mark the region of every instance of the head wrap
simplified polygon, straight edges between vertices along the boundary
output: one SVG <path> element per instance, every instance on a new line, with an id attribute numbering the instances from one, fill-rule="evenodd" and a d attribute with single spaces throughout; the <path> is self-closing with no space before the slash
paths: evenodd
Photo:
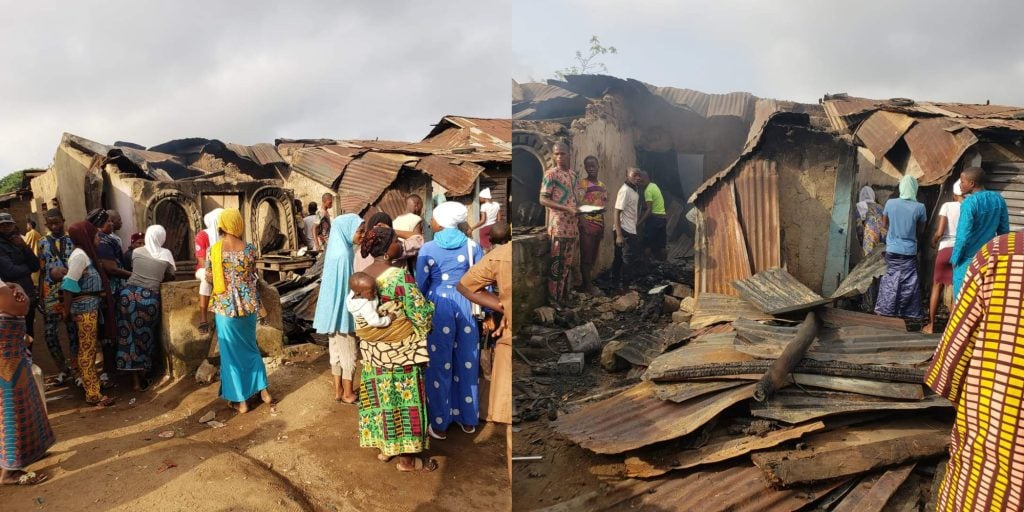
<path id="1" fill-rule="evenodd" d="M 97 228 L 102 228 L 106 224 L 109 219 L 109 215 L 107 211 L 103 209 L 99 208 L 91 211 L 87 214 L 87 221 Z"/>
<path id="2" fill-rule="evenodd" d="M 223 258 L 223 240 L 220 240 L 211 246 L 211 265 L 213 276 L 213 294 L 220 294 L 226 292 L 226 285 L 224 277 Z M 218 229 L 226 233 L 240 238 L 244 232 L 244 222 L 241 214 L 239 210 L 235 208 L 222 209 L 218 218 L 217 225 Z"/>
<path id="3" fill-rule="evenodd" d="M 962 186 L 961 186 L 959 178 L 954 184 L 953 189 L 953 194 L 957 196 L 963 196 Z"/>
<path id="4" fill-rule="evenodd" d="M 863 218 L 866 216 L 868 209 L 868 203 L 875 203 L 875 194 L 873 190 L 870 186 L 863 186 L 859 193 L 859 198 L 856 207 L 858 212 L 859 218 Z"/>
<path id="5" fill-rule="evenodd" d="M 98 228 L 90 222 L 84 221 L 80 221 L 75 223 L 68 227 L 67 232 L 75 247 L 81 249 L 89 258 L 101 277 L 103 289 L 109 292 L 109 280 L 106 271 L 100 263 L 96 251 L 95 238 L 98 233 Z"/>
<path id="6" fill-rule="evenodd" d="M 468 213 L 466 206 L 460 203 L 452 201 L 448 201 L 439 205 L 433 209 L 433 217 L 437 224 L 443 228 L 455 228 L 461 222 L 466 222 Z"/>
<path id="7" fill-rule="evenodd" d="M 378 257 L 386 255 L 388 249 L 391 245 L 395 238 L 395 233 L 393 229 L 389 227 L 378 226 L 370 229 L 365 232 L 361 241 L 360 252 L 363 257 Z"/>
<path id="8" fill-rule="evenodd" d="M 353 271 L 354 254 L 353 237 L 363 221 L 357 214 L 345 214 L 336 218 L 332 223 L 324 258 L 320 286 L 313 323 L 313 328 L 320 334 L 347 333 L 353 332 L 355 328 L 354 320 L 347 309 L 345 288 Z"/>
<path id="9" fill-rule="evenodd" d="M 899 198 L 907 200 L 916 201 L 918 186 L 918 181 L 913 176 L 907 175 L 900 180 L 899 187 Z"/>
<path id="10" fill-rule="evenodd" d="M 491 199 L 492 197 L 491 192 L 489 188 L 484 188 L 479 194 L 479 198 L 487 199 Z"/>
<path id="11" fill-rule="evenodd" d="M 219 236 L 218 229 L 218 220 L 220 215 L 223 210 L 222 208 L 217 208 L 205 214 L 204 219 L 205 231 L 207 234 L 210 246 L 217 242 Z"/>
<path id="12" fill-rule="evenodd" d="M 45 218 L 59 218 L 63 219 L 63 215 L 61 211 L 57 208 L 51 208 L 46 211 L 44 215 Z"/>
<path id="13" fill-rule="evenodd" d="M 244 222 L 240 211 L 236 208 L 228 208 L 222 210 L 218 218 L 217 226 L 219 230 L 240 238 L 244 235 Z"/>
<path id="14" fill-rule="evenodd" d="M 130 237 L 130 244 L 133 245 L 139 241 L 143 241 L 145 236 L 144 233 L 133 233 Z"/>
<path id="15" fill-rule="evenodd" d="M 163 247 L 166 239 L 166 230 L 160 225 L 152 225 L 147 228 L 145 235 L 145 247 L 147 251 L 153 258 L 165 261 L 169 263 L 172 269 L 176 270 L 176 265 L 172 253 L 167 249 Z"/>

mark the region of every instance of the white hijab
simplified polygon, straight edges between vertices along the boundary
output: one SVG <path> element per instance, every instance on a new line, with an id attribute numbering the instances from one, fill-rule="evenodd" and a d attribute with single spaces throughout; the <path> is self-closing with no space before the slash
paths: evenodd
<path id="1" fill-rule="evenodd" d="M 205 230 L 208 236 L 210 248 L 218 241 L 218 232 L 217 225 L 220 215 L 223 210 L 222 208 L 216 208 L 205 215 L 204 218 Z"/>
<path id="2" fill-rule="evenodd" d="M 161 225 L 152 225 L 147 228 L 144 239 L 145 248 L 149 254 L 153 258 L 162 260 L 168 262 L 171 266 L 176 271 L 176 267 L 173 255 L 169 250 L 163 247 L 166 239 L 166 231 Z"/>
<path id="3" fill-rule="evenodd" d="M 433 209 L 432 214 L 434 219 L 441 228 L 455 228 L 460 222 L 466 222 L 468 213 L 466 206 L 460 203 L 453 201 L 447 201 L 439 205 Z"/>
<path id="4" fill-rule="evenodd" d="M 858 202 L 856 206 L 858 212 L 859 218 L 863 218 L 866 216 L 868 209 L 868 203 L 875 203 L 875 194 L 873 190 L 870 186 L 865 186 L 860 190 Z"/>

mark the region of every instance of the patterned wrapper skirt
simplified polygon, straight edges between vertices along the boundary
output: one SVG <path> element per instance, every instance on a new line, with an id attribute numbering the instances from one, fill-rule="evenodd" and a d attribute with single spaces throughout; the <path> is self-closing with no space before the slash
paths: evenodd
<path id="1" fill-rule="evenodd" d="M 160 296 L 158 292 L 134 285 L 127 285 L 122 289 L 118 302 L 118 340 L 116 358 L 117 370 L 134 371 L 150 371 L 157 339 L 160 316 Z"/>
<path id="2" fill-rule="evenodd" d="M 43 401 L 32 373 L 31 364 L 28 360 L 24 345 L 25 323 L 23 318 L 0 315 L 0 468 L 11 470 L 22 469 L 43 457 L 56 440 L 48 420 Z"/>
<path id="3" fill-rule="evenodd" d="M 359 403 L 359 419 L 360 447 L 377 448 L 385 456 L 418 453 L 428 449 L 428 442 L 422 368 L 416 365 L 387 369 L 366 365 L 362 367 Z"/>
<path id="4" fill-rule="evenodd" d="M 887 266 L 886 272 L 881 279 L 874 313 L 884 316 L 907 318 L 923 318 L 921 289 L 919 283 L 917 264 L 917 257 L 885 252 L 884 256 Z"/>

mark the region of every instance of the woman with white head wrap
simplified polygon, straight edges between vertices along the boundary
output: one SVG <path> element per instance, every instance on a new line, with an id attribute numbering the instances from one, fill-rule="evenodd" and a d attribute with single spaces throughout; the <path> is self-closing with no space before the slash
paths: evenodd
<path id="1" fill-rule="evenodd" d="M 929 306 L 929 316 L 928 323 L 922 328 L 922 332 L 933 333 L 935 316 L 942 294 L 943 286 L 951 286 L 953 279 L 953 269 L 951 258 L 956 241 L 956 237 L 960 214 L 960 207 L 964 198 L 959 179 L 953 186 L 953 200 L 942 204 L 939 210 L 937 226 L 931 241 L 932 247 L 937 249 L 936 257 L 933 272 L 933 282 Z"/>
<path id="2" fill-rule="evenodd" d="M 864 255 L 869 255 L 877 245 L 880 245 L 885 238 L 887 231 L 882 221 L 883 211 L 882 206 L 875 202 L 875 193 L 870 186 L 864 186 L 859 192 L 859 200 L 856 204 L 858 219 L 857 228 L 861 238 Z"/>
<path id="3" fill-rule="evenodd" d="M 165 229 L 159 225 L 153 225 L 146 229 L 144 250 L 135 250 L 132 254 L 133 273 L 117 296 L 117 341 L 115 362 L 117 370 L 132 373 L 134 390 L 146 390 L 149 385 L 147 377 L 151 371 L 155 348 L 159 334 L 158 329 L 160 317 L 160 287 L 162 282 L 174 279 L 174 258 L 170 251 L 162 246 L 167 236 Z"/>
<path id="4" fill-rule="evenodd" d="M 485 250 L 489 250 L 491 246 L 489 238 L 491 227 L 499 220 L 500 204 L 493 201 L 491 191 L 488 187 L 480 192 L 478 196 L 480 200 L 480 218 L 478 222 L 472 226 L 472 230 L 480 229 L 479 239 L 481 245 Z"/>
<path id="5" fill-rule="evenodd" d="M 199 232 L 195 238 L 195 250 L 197 262 L 196 276 L 199 281 L 200 307 L 200 320 L 199 331 L 204 334 L 209 332 L 210 327 L 207 318 L 207 312 L 209 308 L 209 299 L 212 294 L 212 286 L 205 277 L 205 262 L 209 250 L 218 240 L 218 232 L 217 225 L 223 208 L 216 208 L 205 215 L 203 220 L 206 229 Z"/>
<path id="6" fill-rule="evenodd" d="M 470 301 L 455 290 L 459 280 L 483 255 L 481 248 L 456 227 L 467 219 L 467 208 L 462 203 L 447 201 L 434 208 L 431 223 L 435 233 L 433 241 L 426 243 L 420 250 L 416 266 L 417 286 L 426 297 L 435 304 L 432 329 L 427 337 L 430 364 L 425 372 L 429 434 L 436 439 L 445 439 L 445 432 L 451 423 L 458 423 L 466 433 L 473 433 L 479 417 L 478 396 L 479 332 Z"/>

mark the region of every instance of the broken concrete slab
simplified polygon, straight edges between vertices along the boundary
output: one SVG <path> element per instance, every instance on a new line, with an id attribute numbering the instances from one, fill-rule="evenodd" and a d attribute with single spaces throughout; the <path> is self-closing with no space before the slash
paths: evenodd
<path id="1" fill-rule="evenodd" d="M 677 283 L 671 283 L 669 288 L 668 294 L 678 299 L 682 300 L 689 297 L 692 298 L 693 290 L 691 286 L 685 284 Z"/>
<path id="2" fill-rule="evenodd" d="M 574 352 L 588 353 L 597 351 L 601 349 L 602 344 L 600 335 L 594 323 L 590 322 L 565 331 L 568 341 L 570 349 Z"/>
<path id="3" fill-rule="evenodd" d="M 773 450 L 752 455 L 752 460 L 763 472 L 766 480 L 770 485 L 783 487 L 798 484 L 846 477 L 885 467 L 891 466 L 941 454 L 947 450 L 950 437 L 948 425 L 938 422 L 919 419 L 900 419 L 842 428 L 808 436 L 805 440 L 806 448 L 793 450 Z"/>

